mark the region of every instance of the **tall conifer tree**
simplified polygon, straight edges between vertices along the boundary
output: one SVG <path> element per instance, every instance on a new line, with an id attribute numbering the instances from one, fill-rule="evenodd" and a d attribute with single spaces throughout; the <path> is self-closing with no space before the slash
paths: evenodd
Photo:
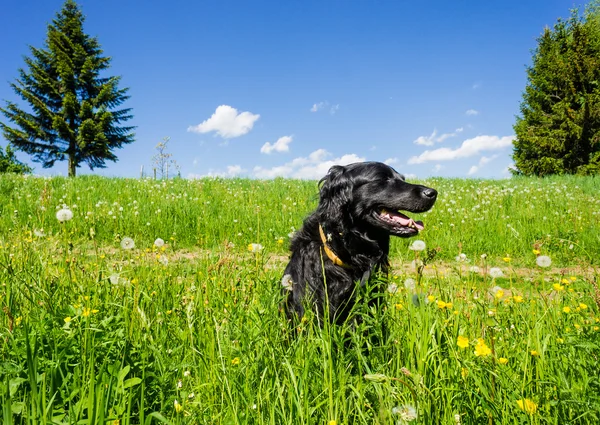
<path id="1" fill-rule="evenodd" d="M 559 20 L 552 29 L 547 28 L 538 40 L 538 45 L 533 55 L 532 65 L 527 69 L 528 81 L 521 105 L 521 114 L 514 127 L 516 136 L 513 155 L 515 165 L 514 174 L 542 176 L 552 174 L 596 174 L 600 172 L 600 22 L 596 3 L 592 3 L 583 16 L 575 9 L 568 20 Z"/>
<path id="2" fill-rule="evenodd" d="M 115 109 L 127 99 L 127 88 L 119 88 L 120 77 L 105 77 L 100 75 L 110 66 L 111 57 L 105 57 L 97 39 L 84 33 L 83 28 L 84 17 L 78 5 L 72 0 L 67 0 L 62 9 L 48 27 L 47 36 L 44 48 L 30 47 L 32 57 L 25 57 L 26 69 L 19 69 L 19 78 L 10 86 L 31 108 L 26 111 L 13 102 L 7 101 L 5 107 L 0 110 L 15 126 L 0 122 L 0 127 L 5 138 L 17 149 L 32 155 L 34 161 L 42 163 L 43 167 L 52 167 L 56 161 L 68 160 L 68 175 L 75 176 L 78 167 L 85 163 L 92 169 L 105 167 L 105 160 L 117 161 L 114 150 L 134 141 L 133 127 L 121 126 L 122 123 L 132 118 L 131 109 Z"/>

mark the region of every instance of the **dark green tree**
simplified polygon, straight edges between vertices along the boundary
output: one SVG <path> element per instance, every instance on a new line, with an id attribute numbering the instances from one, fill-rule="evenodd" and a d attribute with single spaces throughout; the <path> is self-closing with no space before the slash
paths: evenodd
<path id="1" fill-rule="evenodd" d="M 0 146 L 0 173 L 11 173 L 24 174 L 29 173 L 33 170 L 28 165 L 24 164 L 17 159 L 14 152 L 12 148 L 8 145 L 4 151 Z"/>
<path id="2" fill-rule="evenodd" d="M 513 143 L 514 174 L 543 176 L 553 174 L 598 174 L 600 170 L 600 24 L 597 3 L 592 3 L 582 16 L 576 9 L 567 20 L 559 20 L 552 29 L 546 28 L 538 40 L 538 45 L 533 54 L 532 64 L 527 70 L 528 81 L 520 108 L 521 112 L 514 127 L 516 137 Z"/>
<path id="3" fill-rule="evenodd" d="M 17 104 L 7 101 L 5 107 L 0 110 L 16 127 L 0 122 L 0 128 L 5 138 L 17 149 L 32 155 L 34 161 L 42 163 L 43 167 L 52 167 L 56 161 L 68 160 L 68 175 L 75 176 L 78 167 L 85 163 L 92 169 L 105 167 L 105 160 L 117 161 L 114 150 L 134 141 L 133 127 L 120 125 L 131 118 L 130 109 L 115 109 L 127 99 L 127 88 L 119 89 L 120 77 L 104 77 L 100 74 L 110 66 L 111 57 L 105 57 L 97 39 L 84 33 L 83 28 L 84 17 L 76 2 L 67 0 L 48 28 L 45 46 L 41 49 L 30 46 L 32 56 L 24 58 L 28 70 L 19 69 L 19 77 L 11 86 L 20 97 L 29 104 L 30 110 L 21 109 Z"/>

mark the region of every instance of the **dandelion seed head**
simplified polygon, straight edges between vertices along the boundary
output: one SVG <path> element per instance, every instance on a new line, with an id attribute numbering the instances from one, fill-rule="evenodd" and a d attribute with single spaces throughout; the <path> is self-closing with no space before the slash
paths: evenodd
<path id="1" fill-rule="evenodd" d="M 121 245 L 122 249 L 129 250 L 135 248 L 135 243 L 133 239 L 129 237 L 124 237 L 121 241 Z"/>
<path id="2" fill-rule="evenodd" d="M 293 282 L 290 274 L 285 274 L 282 279 L 281 283 L 284 289 L 291 291 L 293 290 Z"/>
<path id="3" fill-rule="evenodd" d="M 550 257 L 546 256 L 538 256 L 536 259 L 536 264 L 540 267 L 548 267 L 551 265 L 551 261 Z"/>
<path id="4" fill-rule="evenodd" d="M 489 273 L 492 278 L 499 278 L 504 276 L 504 274 L 500 268 L 494 267 L 492 268 L 490 268 Z"/>
<path id="5" fill-rule="evenodd" d="M 155 247 L 160 248 L 164 246 L 165 244 L 164 240 L 160 238 L 157 238 L 154 242 L 154 246 L 157 246 Z"/>
<path id="6" fill-rule="evenodd" d="M 421 240 L 415 240 L 409 247 L 410 250 L 417 251 L 421 251 L 425 250 L 426 246 L 425 242 Z"/>
<path id="7" fill-rule="evenodd" d="M 63 222 L 71 220 L 73 217 L 73 213 L 70 209 L 65 208 L 59 209 L 56 214 L 56 217 L 58 221 L 62 223 Z"/>

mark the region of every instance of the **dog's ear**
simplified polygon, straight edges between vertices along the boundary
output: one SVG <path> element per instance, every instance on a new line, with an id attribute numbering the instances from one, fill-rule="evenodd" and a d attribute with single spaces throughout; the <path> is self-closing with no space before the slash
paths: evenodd
<path id="1" fill-rule="evenodd" d="M 348 207 L 352 201 L 352 191 L 354 183 L 351 177 L 345 167 L 336 165 L 330 168 L 326 176 L 319 182 L 320 188 L 320 197 L 319 208 L 321 215 L 325 215 L 328 221 L 338 221 L 338 226 L 346 215 Z"/>

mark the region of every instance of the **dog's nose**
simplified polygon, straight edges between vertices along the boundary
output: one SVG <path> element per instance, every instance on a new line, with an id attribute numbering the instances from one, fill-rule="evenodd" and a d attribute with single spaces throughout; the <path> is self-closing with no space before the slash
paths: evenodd
<path id="1" fill-rule="evenodd" d="M 432 198 L 436 198 L 437 194 L 437 191 L 433 189 L 429 188 L 427 189 L 426 189 L 422 192 L 424 197 L 434 199 Z"/>

